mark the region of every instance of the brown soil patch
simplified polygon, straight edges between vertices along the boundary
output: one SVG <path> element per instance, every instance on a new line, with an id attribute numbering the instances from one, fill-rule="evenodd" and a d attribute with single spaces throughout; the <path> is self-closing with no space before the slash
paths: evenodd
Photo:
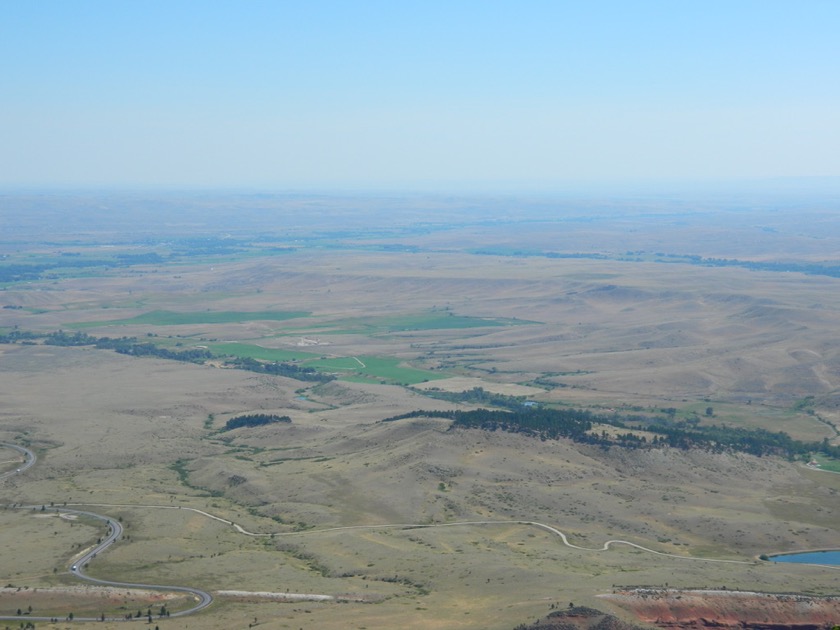
<path id="1" fill-rule="evenodd" d="M 31 607 L 31 615 L 36 616 L 49 616 L 56 615 L 63 618 L 69 611 L 74 611 L 77 616 L 89 616 L 105 613 L 109 616 L 124 610 L 128 611 L 145 610 L 150 607 L 156 610 L 162 605 L 178 609 L 180 601 L 185 600 L 184 594 L 139 589 L 89 586 L 75 586 L 38 588 L 20 587 L 0 587 L 0 615 L 14 615 L 18 609 L 27 610 Z"/>
<path id="2" fill-rule="evenodd" d="M 657 589 L 635 589 L 615 592 L 601 597 L 632 613 L 642 622 L 673 629 L 713 627 L 717 628 L 782 629 L 813 629 L 834 628 L 840 621 L 840 597 L 812 597 L 800 595 L 700 590 Z"/>

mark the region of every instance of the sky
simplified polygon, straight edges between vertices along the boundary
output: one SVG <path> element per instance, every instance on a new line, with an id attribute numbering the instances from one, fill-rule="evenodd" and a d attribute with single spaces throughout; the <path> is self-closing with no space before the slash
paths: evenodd
<path id="1" fill-rule="evenodd" d="M 0 187 L 233 188 L 277 190 L 549 190 L 578 185 L 840 176 L 840 2 L 833 0 L 671 0 L 667 1 L 551 0 L 299 0 L 165 0 L 0 0 Z"/>

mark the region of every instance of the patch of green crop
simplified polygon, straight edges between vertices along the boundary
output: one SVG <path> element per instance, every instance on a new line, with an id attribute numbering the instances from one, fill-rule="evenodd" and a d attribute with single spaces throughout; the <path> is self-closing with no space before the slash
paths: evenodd
<path id="1" fill-rule="evenodd" d="M 437 379 L 446 378 L 447 375 L 435 372 L 404 366 L 399 359 L 391 357 L 360 356 L 356 358 L 359 362 L 358 366 L 354 373 L 356 377 L 360 377 L 366 380 L 374 379 L 391 383 L 406 384 L 410 385 Z"/>
<path id="2" fill-rule="evenodd" d="M 820 469 L 822 470 L 840 473 L 840 461 L 820 455 L 815 455 L 814 459 L 818 464 Z"/>
<path id="3" fill-rule="evenodd" d="M 456 315 L 449 312 L 437 311 L 431 312 L 368 318 L 353 318 L 335 321 L 329 325 L 333 328 L 330 332 L 337 334 L 383 334 L 412 331 L 479 328 L 486 327 L 498 327 L 536 323 L 525 320 L 505 318 L 485 318 Z"/>
<path id="4" fill-rule="evenodd" d="M 332 357 L 330 358 L 322 358 L 315 360 L 307 361 L 306 366 L 320 370 L 330 372 L 334 371 L 338 373 L 346 371 L 357 371 L 364 368 L 365 364 L 360 359 L 353 357 Z"/>
<path id="5" fill-rule="evenodd" d="M 76 327 L 81 327 L 129 325 L 147 325 L 156 326 L 202 324 L 217 324 L 238 323 L 263 320 L 272 321 L 281 321 L 308 316 L 311 313 L 300 311 L 263 311 L 251 312 L 229 311 L 205 311 L 181 312 L 162 310 L 155 310 L 131 318 L 112 320 L 101 322 L 88 322 L 76 324 Z"/>
<path id="6" fill-rule="evenodd" d="M 482 327 L 495 327 L 511 325 L 515 323 L 525 323 L 518 320 L 514 320 L 494 318 L 482 318 L 434 312 L 423 314 L 380 318 L 379 322 L 374 319 L 374 323 L 386 328 L 388 332 L 419 330 L 460 329 Z"/>
<path id="7" fill-rule="evenodd" d="M 404 366 L 399 358 L 387 357 L 365 356 L 353 357 L 326 357 L 297 350 L 273 349 L 242 343 L 223 343 L 213 342 L 206 345 L 214 354 L 229 355 L 266 361 L 275 361 L 279 362 L 298 361 L 301 365 L 337 375 L 341 378 L 366 381 L 375 380 L 403 384 L 415 384 L 435 379 L 446 378 L 445 374 Z"/>

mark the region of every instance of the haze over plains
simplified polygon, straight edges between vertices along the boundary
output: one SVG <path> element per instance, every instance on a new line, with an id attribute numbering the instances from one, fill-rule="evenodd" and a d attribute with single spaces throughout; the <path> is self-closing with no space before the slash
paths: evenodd
<path id="1" fill-rule="evenodd" d="M 836 33 L 840 12 L 837 2 L 713 1 L 688 3 L 603 1 L 598 3 L 530 2 L 166 2 L 120 3 L 70 0 L 4 4 L 0 29 L 0 66 L 4 78 L 0 103 L 0 186 L 8 189 L 48 187 L 239 188 L 282 190 L 394 190 L 547 191 L 571 187 L 749 180 L 785 177 L 828 178 L 840 176 L 840 85 L 836 80 L 840 46 Z"/>

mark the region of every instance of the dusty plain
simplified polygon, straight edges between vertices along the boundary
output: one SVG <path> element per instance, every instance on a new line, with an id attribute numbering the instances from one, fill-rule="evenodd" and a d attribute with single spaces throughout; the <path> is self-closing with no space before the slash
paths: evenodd
<path id="1" fill-rule="evenodd" d="M 110 337 L 133 336 L 178 350 L 240 344 L 251 352 L 282 352 L 339 378 L 320 383 L 233 369 L 216 360 L 201 364 L 119 354 L 109 350 L 19 343 L 0 345 L 0 442 L 25 444 L 39 455 L 36 466 L 0 480 L 0 617 L 33 607 L 31 615 L 66 619 L 46 627 L 70 627 L 66 617 L 160 608 L 184 609 L 187 598 L 137 589 L 116 597 L 69 576 L 68 566 L 103 533 L 99 524 L 42 512 L 37 505 L 81 507 L 122 520 L 125 538 L 89 565 L 89 575 L 134 583 L 196 586 L 217 595 L 211 607 L 195 616 L 153 619 L 160 628 L 472 629 L 509 630 L 571 603 L 598 608 L 639 624 L 629 609 L 601 596 L 640 586 L 829 596 L 837 594 L 840 576 L 836 568 L 764 562 L 759 554 L 840 547 L 840 475 L 781 459 L 695 450 L 602 448 L 508 433 L 450 428 L 450 421 L 433 417 L 380 422 L 416 409 L 472 408 L 426 394 L 479 388 L 537 403 L 641 414 L 672 408 L 677 417 L 785 432 L 800 440 L 837 442 L 840 404 L 840 279 L 829 275 L 657 261 L 657 251 L 758 261 L 824 261 L 840 250 L 819 203 L 806 209 L 821 220 L 801 226 L 771 212 L 743 211 L 727 224 L 667 213 L 667 199 L 618 221 L 612 209 L 593 222 L 474 218 L 443 228 L 451 202 L 431 200 L 429 214 L 415 207 L 388 234 L 364 229 L 366 201 L 333 234 L 324 232 L 339 210 L 325 202 L 323 216 L 301 201 L 286 201 L 290 227 L 268 231 L 261 213 L 250 214 L 249 233 L 232 233 L 242 250 L 166 258 L 172 246 L 157 238 L 134 243 L 122 224 L 97 228 L 95 222 L 37 238 L 36 224 L 7 225 L 5 244 L 9 262 L 100 255 L 103 250 L 135 254 L 161 253 L 161 262 L 57 271 L 52 276 L 2 285 L 0 331 L 63 331 Z M 292 423 L 223 431 L 227 418 L 256 412 L 290 416 Z M 201 224 L 201 203 L 195 202 L 193 230 L 208 238 L 235 230 L 234 224 Z M 291 318 L 203 320 L 199 313 L 297 313 Z M 192 314 L 193 322 L 161 319 L 132 319 L 157 312 Z M 16 453 L 0 447 L 0 473 L 16 467 Z M 604 258 L 548 257 L 539 252 L 596 253 Z M 119 622 L 74 622 L 71 627 L 122 627 Z M 562 531 L 575 549 L 541 524 Z M 190 231 L 176 224 L 173 239 Z"/>

